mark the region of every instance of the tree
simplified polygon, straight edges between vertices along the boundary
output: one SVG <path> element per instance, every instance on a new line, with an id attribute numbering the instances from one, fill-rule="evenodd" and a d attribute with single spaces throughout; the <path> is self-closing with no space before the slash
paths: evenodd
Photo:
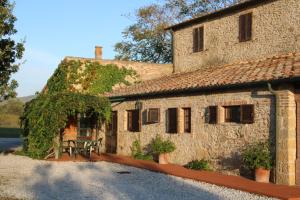
<path id="1" fill-rule="evenodd" d="M 160 3 L 139 8 L 135 13 L 135 22 L 124 30 L 123 35 L 123 40 L 115 45 L 116 59 L 160 63 L 168 63 L 172 62 L 172 37 L 170 32 L 164 30 L 164 28 L 190 18 L 202 15 L 228 6 L 241 1 L 242 0 L 160 0 Z"/>
<path id="2" fill-rule="evenodd" d="M 0 3 L 0 102 L 10 97 L 15 97 L 16 95 L 15 89 L 19 86 L 15 80 L 10 81 L 11 75 L 17 71 L 20 65 L 17 61 L 22 58 L 24 50 L 24 42 L 20 42 L 18 43 L 13 40 L 12 36 L 17 33 L 17 31 L 14 26 L 15 21 L 17 20 L 13 13 L 14 3 L 10 3 L 9 0 L 1 0 Z"/>

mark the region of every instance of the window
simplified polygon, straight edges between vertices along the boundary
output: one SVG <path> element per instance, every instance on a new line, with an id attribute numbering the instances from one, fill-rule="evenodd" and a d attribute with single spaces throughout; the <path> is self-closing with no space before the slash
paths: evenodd
<path id="1" fill-rule="evenodd" d="M 208 110 L 209 112 L 209 118 L 208 122 L 211 124 L 216 124 L 217 122 L 217 106 L 209 106 Z"/>
<path id="2" fill-rule="evenodd" d="M 127 130 L 133 132 L 140 132 L 140 112 L 137 108 L 136 110 L 131 110 L 127 111 Z"/>
<path id="3" fill-rule="evenodd" d="M 198 52 L 203 51 L 204 47 L 204 28 L 202 27 L 197 28 L 193 29 L 193 52 Z"/>
<path id="4" fill-rule="evenodd" d="M 92 122 L 91 118 L 87 117 L 82 117 L 80 118 L 79 133 L 79 137 L 92 137 Z"/>
<path id="5" fill-rule="evenodd" d="M 252 34 L 252 13 L 248 13 L 248 14 L 241 15 L 239 18 L 239 41 L 242 42 L 248 41 L 251 40 Z"/>
<path id="6" fill-rule="evenodd" d="M 178 121 L 177 123 L 178 109 L 176 108 L 169 108 L 166 113 L 166 117 L 167 129 L 167 133 L 177 133 L 177 129 L 178 129 L 177 125 Z"/>
<path id="7" fill-rule="evenodd" d="M 187 133 L 191 133 L 191 108 L 183 108 L 184 114 L 184 132 Z"/>
<path id="8" fill-rule="evenodd" d="M 250 123 L 254 123 L 254 105 L 243 105 L 239 106 L 228 106 L 224 107 L 225 109 L 225 122 L 246 123 L 244 124 Z"/>
<path id="9" fill-rule="evenodd" d="M 225 109 L 225 122 L 231 122 L 240 123 L 240 106 L 228 106 L 224 107 Z"/>
<path id="10" fill-rule="evenodd" d="M 150 123 L 158 123 L 160 120 L 160 109 L 158 108 L 152 108 L 148 110 L 147 122 Z"/>

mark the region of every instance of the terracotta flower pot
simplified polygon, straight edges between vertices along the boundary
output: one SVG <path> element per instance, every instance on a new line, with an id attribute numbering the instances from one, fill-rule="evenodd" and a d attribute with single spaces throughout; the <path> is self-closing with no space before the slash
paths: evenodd
<path id="1" fill-rule="evenodd" d="M 257 168 L 255 171 L 255 180 L 258 182 L 269 183 L 270 175 L 270 170 L 262 168 Z"/>
<path id="2" fill-rule="evenodd" d="M 166 153 L 163 153 L 159 154 L 159 164 L 168 164 L 168 154 Z"/>

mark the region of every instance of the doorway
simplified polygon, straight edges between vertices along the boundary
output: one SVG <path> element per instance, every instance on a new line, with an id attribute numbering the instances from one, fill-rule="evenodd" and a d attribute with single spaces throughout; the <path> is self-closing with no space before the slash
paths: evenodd
<path id="1" fill-rule="evenodd" d="M 105 145 L 106 149 L 106 153 L 111 153 L 115 154 L 117 151 L 117 141 L 118 123 L 118 115 L 117 111 L 113 111 L 111 121 L 107 128 L 106 135 Z"/>

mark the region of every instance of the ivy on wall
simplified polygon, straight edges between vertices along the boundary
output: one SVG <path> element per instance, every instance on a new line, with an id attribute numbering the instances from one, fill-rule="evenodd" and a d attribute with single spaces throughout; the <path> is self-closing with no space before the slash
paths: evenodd
<path id="1" fill-rule="evenodd" d="M 54 94 L 42 94 L 25 105 L 25 109 L 22 117 L 21 118 L 21 122 L 23 129 L 23 137 L 25 137 L 27 141 L 27 146 L 25 150 L 31 158 L 42 158 L 46 156 L 49 149 L 54 145 L 53 140 L 58 134 L 62 132 L 68 121 L 68 117 L 75 117 L 77 113 L 86 113 L 96 119 L 100 122 L 110 119 L 111 108 L 109 100 L 107 98 L 81 94 L 77 93 L 58 93 Z"/>
<path id="2" fill-rule="evenodd" d="M 134 70 L 130 69 L 126 69 L 125 67 L 120 68 L 114 64 L 102 65 L 97 62 L 74 60 L 63 60 L 60 64 L 56 70 L 53 75 L 48 81 L 47 85 L 48 93 L 53 94 L 51 93 L 64 92 L 69 91 L 95 95 L 102 94 L 106 92 L 110 92 L 115 84 L 120 84 L 129 85 L 130 83 L 125 79 L 129 77 L 133 79 L 137 79 L 137 74 Z"/>
<path id="3" fill-rule="evenodd" d="M 135 79 L 137 76 L 134 70 L 119 67 L 115 65 L 102 65 L 96 62 L 73 60 L 63 60 L 60 64 L 52 76 L 47 83 L 46 89 L 33 100 L 29 102 L 25 105 L 25 110 L 21 118 L 21 122 L 23 129 L 23 137 L 25 138 L 27 146 L 24 149 L 30 157 L 37 158 L 42 158 L 46 156 L 49 149 L 56 145 L 54 139 L 63 131 L 67 124 L 69 117 L 75 117 L 77 113 L 86 113 L 96 119 L 100 122 L 104 120 L 110 121 L 111 106 L 108 98 L 96 96 L 112 90 L 113 86 L 117 84 L 131 84 L 125 79 L 128 77 Z"/>

